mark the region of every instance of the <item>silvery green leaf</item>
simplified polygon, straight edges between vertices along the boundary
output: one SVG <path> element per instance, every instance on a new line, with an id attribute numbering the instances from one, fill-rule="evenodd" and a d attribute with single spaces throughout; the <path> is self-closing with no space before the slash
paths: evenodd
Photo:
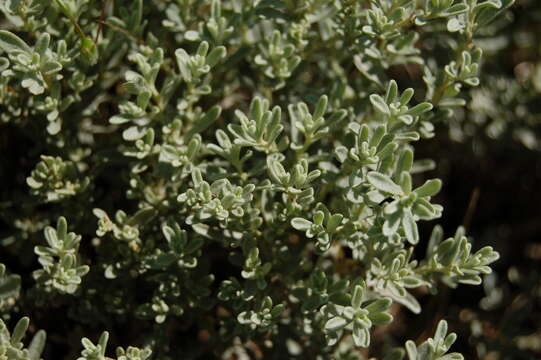
<path id="1" fill-rule="evenodd" d="M 402 193 L 401 187 L 392 181 L 390 177 L 384 174 L 378 172 L 372 171 L 367 174 L 367 178 L 370 183 L 379 190 L 388 193 L 395 195 L 398 195 Z"/>
<path id="2" fill-rule="evenodd" d="M 405 209 L 403 213 L 402 223 L 407 240 L 413 245 L 417 244 L 419 240 L 419 237 L 417 225 L 414 219 L 410 209 Z"/>
<path id="3" fill-rule="evenodd" d="M 464 358 L 462 354 L 456 353 L 450 353 L 452 354 L 447 354 L 439 358 L 438 360 L 464 360 Z"/>
<path id="4" fill-rule="evenodd" d="M 480 79 L 477 77 L 471 77 L 464 80 L 464 83 L 470 86 L 475 87 L 479 85 L 480 83 Z"/>
<path id="5" fill-rule="evenodd" d="M 391 103 L 394 102 L 397 96 L 398 92 L 398 86 L 395 80 L 391 80 L 388 85 L 386 94 L 385 98 L 385 102 L 387 103 Z"/>
<path id="6" fill-rule="evenodd" d="M 466 274 L 468 275 L 463 275 L 458 278 L 458 282 L 463 284 L 472 285 L 479 285 L 482 283 L 482 279 L 480 276 L 472 274 Z"/>
<path id="7" fill-rule="evenodd" d="M 198 55 L 204 58 L 205 57 L 207 56 L 208 51 L 209 47 L 209 43 L 206 41 L 202 41 L 198 47 L 197 52 L 196 50 L 197 55 Z"/>
<path id="8" fill-rule="evenodd" d="M 198 32 L 193 30 L 189 30 L 184 33 L 185 40 L 192 41 L 194 42 L 200 40 L 200 36 Z"/>
<path id="9" fill-rule="evenodd" d="M 175 52 L 178 67 L 183 78 L 186 82 L 190 82 L 192 79 L 192 75 L 191 70 L 189 67 L 190 56 L 188 54 L 184 49 L 179 48 Z"/>
<path id="10" fill-rule="evenodd" d="M 225 58 L 227 51 L 226 53 L 226 48 L 222 46 L 220 46 L 215 48 L 208 54 L 206 58 L 206 62 L 210 67 L 214 67 L 219 62 L 223 59 Z"/>
<path id="11" fill-rule="evenodd" d="M 47 33 L 43 33 L 38 38 L 34 47 L 34 51 L 38 53 L 42 56 L 44 56 L 47 49 L 48 49 L 50 41 L 50 35 Z"/>
<path id="12" fill-rule="evenodd" d="M 379 312 L 381 313 L 372 313 L 368 315 L 369 318 L 373 325 L 383 325 L 391 323 L 393 320 L 393 316 L 389 314 L 384 312 Z"/>
<path id="13" fill-rule="evenodd" d="M 413 123 L 414 119 L 415 118 L 411 115 L 407 114 L 403 115 L 398 116 L 398 119 L 402 122 L 407 125 L 411 125 Z"/>
<path id="14" fill-rule="evenodd" d="M 435 207 L 427 201 L 424 199 L 418 199 L 415 203 L 412 209 L 414 215 L 415 215 L 421 219 L 425 220 L 426 219 L 431 219 L 438 215 Z"/>
<path id="15" fill-rule="evenodd" d="M 217 105 L 206 112 L 205 115 L 196 121 L 191 129 L 187 132 L 186 137 L 190 138 L 196 134 L 200 133 L 207 129 L 213 123 L 218 119 L 221 113 L 221 107 Z"/>
<path id="16" fill-rule="evenodd" d="M 440 263 L 446 266 L 453 264 L 456 260 L 459 254 L 460 250 L 460 246 L 461 240 L 457 240 L 452 238 L 449 238 L 440 244 L 437 251 Z"/>
<path id="17" fill-rule="evenodd" d="M 386 115 L 391 115 L 390 110 L 388 105 L 387 105 L 382 97 L 376 94 L 372 94 L 371 96 L 370 94 L 370 101 L 377 111 Z"/>
<path id="18" fill-rule="evenodd" d="M 406 343 L 406 349 L 409 359 L 410 360 L 417 360 L 419 359 L 418 356 L 417 348 L 414 342 L 410 340 L 409 339 Z"/>
<path id="19" fill-rule="evenodd" d="M 28 89 L 32 94 L 37 95 L 43 94 L 45 90 L 45 88 L 41 81 L 39 81 L 35 78 L 31 77 L 29 77 L 22 80 L 21 84 L 24 88 L 28 88 Z"/>
<path id="20" fill-rule="evenodd" d="M 30 322 L 28 317 L 22 317 L 17 323 L 12 333 L 11 338 L 11 344 L 14 346 L 18 346 L 25 334 L 28 328 Z"/>
<path id="21" fill-rule="evenodd" d="M 389 216 L 385 221 L 382 228 L 382 231 L 385 236 L 391 236 L 396 233 L 401 222 L 402 216 L 401 212 L 397 211 Z"/>
<path id="22" fill-rule="evenodd" d="M 340 330 L 345 327 L 347 324 L 347 320 L 339 316 L 337 316 L 330 319 L 326 322 L 324 327 L 326 331 L 332 331 L 334 332 Z"/>
<path id="23" fill-rule="evenodd" d="M 457 32 L 464 28 L 466 26 L 457 18 L 451 18 L 447 23 L 447 30 L 450 32 Z"/>
<path id="24" fill-rule="evenodd" d="M 106 349 L 109 337 L 109 333 L 106 331 L 104 331 L 98 340 L 98 344 L 101 351 L 100 352 L 101 356 L 105 356 Z"/>
<path id="25" fill-rule="evenodd" d="M 0 276 L 0 301 L 4 300 L 11 297 L 15 296 L 19 293 L 21 282 L 20 276 L 15 275 Z"/>
<path id="26" fill-rule="evenodd" d="M 370 343 L 370 334 L 368 329 L 361 327 L 357 325 L 354 325 L 353 329 L 353 333 L 352 333 L 355 345 L 361 347 L 368 347 Z"/>
<path id="27" fill-rule="evenodd" d="M 464 99 L 458 98 L 444 98 L 439 102 L 439 106 L 452 107 L 462 107 L 466 105 L 466 101 Z"/>
<path id="28" fill-rule="evenodd" d="M 305 231 L 311 228 L 313 224 L 312 222 L 303 218 L 293 218 L 291 221 L 291 223 L 292 227 L 300 231 Z"/>
<path id="29" fill-rule="evenodd" d="M 313 118 L 316 119 L 323 117 L 326 111 L 328 102 L 328 98 L 326 95 L 322 95 L 324 96 L 321 96 L 317 103 L 313 114 Z"/>
<path id="30" fill-rule="evenodd" d="M 447 334 L 448 328 L 447 322 L 443 320 L 438 323 L 438 324 L 437 328 L 433 337 L 433 340 L 437 343 L 443 342 Z"/>
<path id="31" fill-rule="evenodd" d="M 134 141 L 142 138 L 146 135 L 147 131 L 147 129 L 136 126 L 130 126 L 130 127 L 124 130 L 122 134 L 123 139 L 129 141 Z"/>
<path id="32" fill-rule="evenodd" d="M 415 314 L 419 314 L 421 311 L 421 306 L 420 304 L 415 297 L 408 292 L 406 291 L 403 296 L 392 296 L 393 300 L 403 305 Z"/>
<path id="33" fill-rule="evenodd" d="M 418 116 L 422 114 L 431 110 L 432 110 L 433 106 L 432 104 L 425 102 L 424 102 L 413 107 L 408 110 L 408 114 L 414 116 Z"/>
<path id="34" fill-rule="evenodd" d="M 437 179 L 430 179 L 432 180 L 427 180 L 423 185 L 415 189 L 414 191 L 419 197 L 423 197 L 434 196 L 440 191 L 442 184 L 441 180 Z"/>
<path id="35" fill-rule="evenodd" d="M 24 41 L 14 34 L 8 31 L 4 30 L 0 30 L 0 49 L 1 49 L 9 54 L 14 54 L 20 52 L 31 54 L 32 50 Z"/>
<path id="36" fill-rule="evenodd" d="M 351 306 L 355 309 L 359 309 L 361 305 L 363 299 L 364 293 L 364 288 L 358 285 L 356 286 L 355 286 L 353 295 L 351 301 Z"/>
<path id="37" fill-rule="evenodd" d="M 407 88 L 409 89 L 404 90 L 399 100 L 399 101 L 402 106 L 406 105 L 410 101 L 414 94 L 414 90 L 411 88 Z"/>
<path id="38" fill-rule="evenodd" d="M 127 123 L 131 121 L 132 120 L 125 115 L 114 115 L 116 116 L 112 116 L 109 120 L 110 123 L 114 125 L 119 125 Z"/>
<path id="39" fill-rule="evenodd" d="M 46 332 L 43 330 L 39 330 L 34 336 L 29 346 L 28 347 L 28 352 L 29 360 L 40 360 L 42 354 L 45 347 L 46 337 Z"/>

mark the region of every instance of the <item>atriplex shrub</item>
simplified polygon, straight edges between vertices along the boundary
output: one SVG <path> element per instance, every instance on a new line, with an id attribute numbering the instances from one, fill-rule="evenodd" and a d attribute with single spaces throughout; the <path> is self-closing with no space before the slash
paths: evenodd
<path id="1" fill-rule="evenodd" d="M 414 159 L 414 143 L 434 136 L 439 124 L 453 118 L 453 109 L 466 105 L 463 89 L 477 86 L 482 52 L 475 42 L 476 34 L 512 4 L 513 0 L 260 0 L 114 0 L 4 0 L 0 4 L 4 17 L 0 34 L 0 112 L 2 137 L 1 214 L 7 228 L 0 271 L 0 307 L 4 319 L 11 322 L 26 314 L 68 348 L 63 352 L 45 345 L 45 332 L 39 331 L 26 349 L 21 342 L 30 320 L 24 316 L 11 333 L 0 319 L 0 359 L 39 360 L 44 347 L 57 359 L 77 356 L 73 338 L 85 335 L 80 360 L 105 360 L 107 337 L 107 328 L 120 344 L 130 343 L 141 347 L 117 348 L 117 360 L 201 358 L 211 356 L 230 358 L 364 359 L 374 327 L 392 322 L 397 303 L 418 314 L 422 308 L 412 293 L 417 287 L 437 291 L 437 285 L 479 284 L 499 255 L 488 246 L 474 252 L 461 227 L 447 240 L 437 225 L 428 240 L 418 229 L 418 222 L 440 218 L 444 208 L 432 200 L 443 184 L 424 175 L 436 165 L 431 159 Z M 433 338 L 417 346 L 408 341 L 404 350 L 386 338 L 386 359 L 463 359 L 460 353 L 446 353 L 456 337 L 441 320 Z M 424 255 L 414 249 L 418 243 L 428 244 Z"/>

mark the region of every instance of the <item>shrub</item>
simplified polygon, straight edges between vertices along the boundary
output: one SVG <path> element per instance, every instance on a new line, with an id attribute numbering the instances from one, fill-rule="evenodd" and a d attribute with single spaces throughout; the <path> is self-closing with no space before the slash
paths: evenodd
<path id="1" fill-rule="evenodd" d="M 387 326 L 402 306 L 416 314 L 423 309 L 417 297 L 425 288 L 435 294 L 439 286 L 478 285 L 499 255 L 489 246 L 474 251 L 462 227 L 447 239 L 437 224 L 429 235 L 423 222 L 442 217 L 443 207 L 434 200 L 443 184 L 426 174 L 436 166 L 432 159 L 415 159 L 415 144 L 434 137 L 439 127 L 453 122 L 467 102 L 468 88 L 479 86 L 482 49 L 474 40 L 512 4 L 512 0 L 437 0 L 173 1 L 6 0 L 0 7 L 5 17 L 0 34 L 0 98 L 2 129 L 2 219 L 8 229 L 3 243 L 6 256 L 0 272 L 0 359 L 39 360 L 44 349 L 49 358 L 76 358 L 83 335 L 81 360 L 105 360 L 110 330 L 113 344 L 139 346 L 116 349 L 117 360 L 197 358 L 308 358 L 365 359 L 375 329 L 384 333 L 371 347 L 371 354 L 385 354 L 385 359 L 435 360 L 462 359 L 461 354 L 448 352 L 456 337 L 441 320 L 433 337 L 418 345 L 409 340 L 402 349 Z M 49 346 L 45 346 L 45 332 L 29 327 L 34 336 L 27 348 L 21 342 L 30 320 L 50 334 Z M 14 324 L 11 336 L 6 323 Z"/>

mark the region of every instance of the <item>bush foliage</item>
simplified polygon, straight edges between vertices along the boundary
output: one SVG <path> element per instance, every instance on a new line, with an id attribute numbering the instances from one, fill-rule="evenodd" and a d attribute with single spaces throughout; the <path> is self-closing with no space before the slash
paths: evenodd
<path id="1" fill-rule="evenodd" d="M 424 308 L 418 296 L 464 285 L 479 285 L 500 255 L 489 246 L 474 248 L 463 227 L 446 236 L 441 226 L 428 222 L 446 215 L 436 196 L 446 184 L 431 175 L 441 159 L 416 158 L 416 147 L 444 136 L 448 128 L 453 139 L 465 140 L 486 124 L 486 134 L 496 138 L 508 129 L 531 150 L 540 147 L 531 126 L 533 116 L 524 117 L 526 125 L 501 119 L 485 99 L 500 96 L 514 106 L 524 89 L 503 85 L 506 80 L 482 71 L 484 54 L 494 52 L 498 30 L 510 23 L 509 9 L 514 0 L 300 0 L 146 0 L 6 0 L 0 4 L 3 16 L 0 33 L 0 145 L 2 149 L 0 215 L 4 225 L 0 279 L 0 359 L 19 360 L 60 359 L 111 360 L 114 352 L 107 347 L 110 332 L 118 360 L 222 358 L 227 359 L 360 359 L 459 360 L 464 356 L 449 349 L 456 339 L 442 319 L 429 337 L 404 342 L 392 334 L 393 319 L 405 310 L 418 315 Z M 489 95 L 505 86 L 510 94 Z M 32 333 L 32 341 L 22 343 L 25 332 Z"/>

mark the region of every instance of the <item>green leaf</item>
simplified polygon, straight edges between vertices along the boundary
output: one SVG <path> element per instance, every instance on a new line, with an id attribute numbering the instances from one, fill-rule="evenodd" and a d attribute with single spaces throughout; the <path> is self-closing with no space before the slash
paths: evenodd
<path id="1" fill-rule="evenodd" d="M 149 207 L 138 210 L 132 217 L 128 218 L 130 219 L 126 222 L 127 225 L 134 226 L 140 226 L 144 225 L 153 219 L 156 214 L 156 210 L 153 208 Z"/>
<path id="2" fill-rule="evenodd" d="M 9 54 L 20 52 L 23 52 L 31 55 L 33 51 L 24 41 L 14 34 L 8 31 L 4 30 L 0 30 L 0 48 Z"/>
<path id="3" fill-rule="evenodd" d="M 447 334 L 448 328 L 447 322 L 444 320 L 439 321 L 439 322 L 433 338 L 436 343 L 438 343 L 444 340 Z"/>
<path id="4" fill-rule="evenodd" d="M 62 70 L 62 66 L 59 62 L 53 61 L 48 61 L 40 68 L 41 72 L 45 75 L 50 75 L 54 73 L 58 72 Z"/>
<path id="5" fill-rule="evenodd" d="M 94 42 L 90 37 L 85 37 L 81 39 L 81 51 L 82 57 L 87 64 L 93 65 L 97 63 L 99 57 L 98 54 L 98 48 Z"/>
<path id="6" fill-rule="evenodd" d="M 393 300 L 403 305 L 409 309 L 411 311 L 416 314 L 419 314 L 421 311 L 421 307 L 417 299 L 408 292 L 405 292 L 404 296 L 393 296 Z"/>
<path id="7" fill-rule="evenodd" d="M 19 320 L 14 329 L 12 333 L 11 339 L 11 343 L 13 346 L 17 346 L 21 341 L 25 334 L 30 322 L 28 317 L 24 317 Z"/>
<path id="8" fill-rule="evenodd" d="M 39 330 L 34 336 L 28 348 L 28 350 L 29 360 L 40 360 L 42 354 L 45 346 L 46 340 L 46 332 L 43 330 Z"/>
<path id="9" fill-rule="evenodd" d="M 367 310 L 371 313 L 377 313 L 386 311 L 392 304 L 392 300 L 389 298 L 381 298 L 383 299 L 378 299 L 372 302 L 368 305 L 364 307 Z"/>
<path id="10" fill-rule="evenodd" d="M 464 356 L 458 353 L 449 353 L 451 354 L 447 354 L 439 358 L 438 360 L 464 360 Z"/>
<path id="11" fill-rule="evenodd" d="M 413 217 L 412 213 L 410 209 L 405 209 L 403 213 L 402 223 L 407 240 L 413 245 L 417 244 L 419 240 L 419 235 L 417 225 Z"/>
<path id="12" fill-rule="evenodd" d="M 225 47 L 224 46 L 220 46 L 215 48 L 208 54 L 206 58 L 206 62 L 210 67 L 214 67 L 219 62 L 223 59 L 225 58 L 227 52 Z"/>
<path id="13" fill-rule="evenodd" d="M 381 313 L 377 313 L 369 314 L 368 318 L 372 321 L 373 325 L 381 325 L 388 324 L 393 321 L 393 316 L 389 314 L 384 312 L 379 312 Z"/>
<path id="14" fill-rule="evenodd" d="M 408 114 L 413 116 L 417 116 L 421 115 L 421 114 L 429 111 L 432 110 L 433 106 L 432 104 L 425 102 L 420 104 L 419 104 L 411 108 L 407 111 Z"/>
<path id="15" fill-rule="evenodd" d="M 165 269 L 172 265 L 175 260 L 177 260 L 177 256 L 175 254 L 169 253 L 161 253 L 154 258 L 150 258 L 146 263 L 150 268 L 155 269 Z"/>
<path id="16" fill-rule="evenodd" d="M 101 356 L 105 356 L 105 353 L 109 337 L 109 333 L 106 331 L 104 331 L 100 337 L 98 341 L 98 345 L 100 346 L 101 350 Z"/>
<path id="17" fill-rule="evenodd" d="M 364 292 L 362 287 L 358 285 L 355 287 L 351 302 L 351 306 L 355 309 L 359 309 L 361 305 L 363 298 L 363 294 Z"/>
<path id="18" fill-rule="evenodd" d="M 32 77 L 28 77 L 24 79 L 23 79 L 21 83 L 21 84 L 23 88 L 27 88 L 33 95 L 39 95 L 44 93 L 45 89 L 45 88 L 41 81 L 39 81 Z"/>
<path id="19" fill-rule="evenodd" d="M 10 64 L 8 59 L 4 57 L 0 57 L 0 72 L 2 72 L 7 69 L 8 69 Z"/>
<path id="20" fill-rule="evenodd" d="M 402 190 L 400 186 L 393 182 L 389 176 L 382 174 L 378 172 L 372 171 L 367 174 L 367 178 L 370 183 L 379 190 L 384 192 L 393 194 L 394 195 L 398 195 L 402 193 Z"/>
<path id="21" fill-rule="evenodd" d="M 328 331 L 334 332 L 340 330 L 346 326 L 347 322 L 344 318 L 337 316 L 328 320 L 325 324 L 325 330 Z"/>
<path id="22" fill-rule="evenodd" d="M 276 318 L 280 316 L 285 309 L 285 305 L 283 304 L 277 304 L 271 311 L 271 316 L 274 318 Z"/>
<path id="23" fill-rule="evenodd" d="M 355 345 L 361 347 L 368 347 L 370 343 L 370 334 L 368 329 L 355 325 L 353 329 L 353 333 L 352 333 Z"/>
<path id="24" fill-rule="evenodd" d="M 418 355 L 417 348 L 414 342 L 410 340 L 409 339 L 406 343 L 406 349 L 408 356 L 410 360 L 416 360 L 418 359 Z"/>
<path id="25" fill-rule="evenodd" d="M 343 215 L 339 214 L 333 214 L 335 215 L 330 216 L 327 222 L 327 224 L 326 228 L 328 233 L 333 233 L 336 231 L 337 227 L 341 225 L 343 219 Z"/>
<path id="26" fill-rule="evenodd" d="M 44 34 L 40 35 L 35 44 L 34 48 L 35 52 L 39 53 L 42 56 L 44 56 L 47 49 L 48 49 L 50 41 L 50 35 L 47 33 L 42 33 Z"/>
<path id="27" fill-rule="evenodd" d="M 196 121 L 186 135 L 187 138 L 191 138 L 196 134 L 200 133 L 204 131 L 218 119 L 221 113 L 221 106 L 215 105 L 201 118 Z"/>
<path id="28" fill-rule="evenodd" d="M 414 192 L 420 197 L 434 196 L 435 195 L 440 191 L 442 184 L 441 180 L 439 179 L 433 179 L 426 181 L 423 185 L 414 190 Z"/>
<path id="29" fill-rule="evenodd" d="M 192 78 L 192 75 L 191 70 L 189 66 L 190 57 L 184 49 L 180 48 L 175 51 L 175 55 L 177 60 L 177 64 L 178 66 L 183 79 L 187 82 L 191 82 Z"/>
<path id="30" fill-rule="evenodd" d="M 313 119 L 317 119 L 324 116 L 325 113 L 327 108 L 328 101 L 328 97 L 326 95 L 322 95 L 324 96 L 321 96 L 316 105 L 313 116 Z"/>
<path id="31" fill-rule="evenodd" d="M 381 96 L 376 94 L 373 94 L 369 96 L 370 101 L 377 111 L 386 115 L 391 115 L 389 107 Z"/>
<path id="32" fill-rule="evenodd" d="M 296 217 L 291 220 L 291 224 L 294 229 L 301 231 L 305 231 L 311 228 L 313 224 L 312 223 L 312 222 L 303 218 Z"/>
<path id="33" fill-rule="evenodd" d="M 21 278 L 17 275 L 5 275 L 0 277 L 0 301 L 15 296 L 19 293 L 21 284 Z"/>

